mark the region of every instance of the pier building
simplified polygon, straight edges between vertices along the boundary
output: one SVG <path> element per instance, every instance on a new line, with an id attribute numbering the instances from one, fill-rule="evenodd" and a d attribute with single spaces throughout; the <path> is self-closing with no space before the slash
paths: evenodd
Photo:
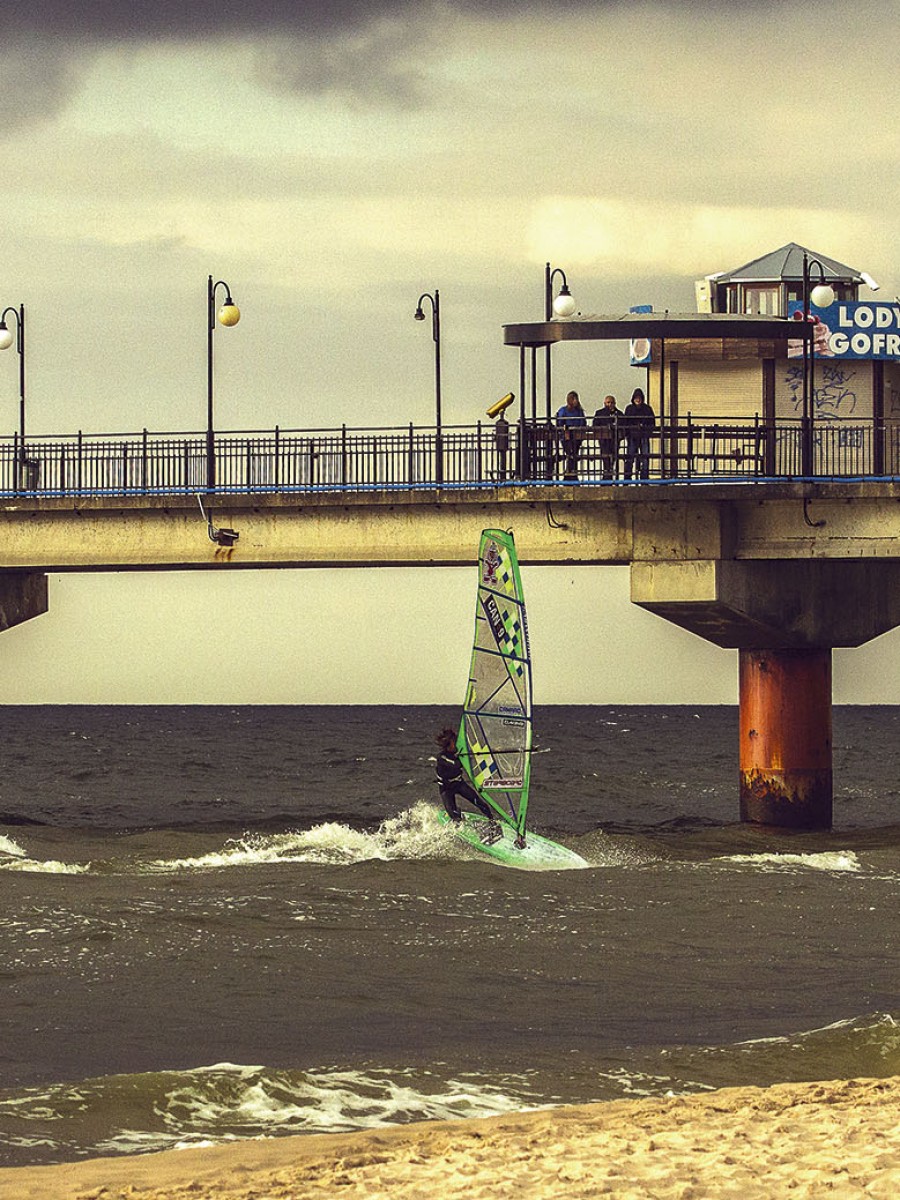
<path id="1" fill-rule="evenodd" d="M 897 437 L 900 418 L 900 304 L 859 301 L 859 287 L 879 290 L 872 276 L 792 243 L 734 270 L 714 273 L 697 283 L 697 313 L 678 315 L 642 310 L 619 318 L 577 314 L 536 325 L 505 326 L 506 343 L 519 347 L 521 393 L 527 394 L 530 358 L 532 407 L 536 408 L 536 361 L 539 351 L 570 340 L 629 339 L 632 365 L 646 369 L 646 391 L 659 419 L 658 473 L 675 479 L 694 456 L 694 422 L 713 426 L 709 435 L 727 442 L 752 419 L 755 437 L 732 445 L 737 467 L 771 480 L 786 474 L 804 479 L 845 476 L 850 455 L 857 476 L 896 477 L 899 463 Z M 689 525 L 659 554 L 669 516 L 660 514 L 653 554 L 632 556 L 631 600 L 711 642 L 739 650 L 740 754 L 740 809 L 742 820 L 785 827 L 829 828 L 832 821 L 831 656 L 834 646 L 857 646 L 900 623 L 893 596 L 898 580 L 894 546 L 900 531 L 896 509 L 882 509 L 885 557 L 858 540 L 846 555 L 822 555 L 815 537 L 799 560 L 784 552 L 792 528 L 816 532 L 835 518 L 811 512 L 812 495 L 803 489 L 779 513 L 771 552 L 758 557 L 741 547 L 751 513 L 741 505 L 718 507 L 718 537 L 710 555 L 697 548 Z M 765 484 L 755 499 L 773 516 L 771 489 Z M 859 439 L 863 424 L 872 436 Z"/>

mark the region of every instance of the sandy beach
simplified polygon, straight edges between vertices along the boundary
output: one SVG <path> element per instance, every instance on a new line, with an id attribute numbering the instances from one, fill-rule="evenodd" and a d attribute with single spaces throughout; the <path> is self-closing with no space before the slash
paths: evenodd
<path id="1" fill-rule="evenodd" d="M 704 1197 L 772 1198 L 777 1197 L 876 1197 L 891 1200 L 900 1194 L 900 1077 L 728 1089 L 687 1097 L 637 1100 L 558 1108 L 471 1121 L 422 1123 L 343 1135 L 323 1135 L 248 1141 L 223 1146 L 45 1167 L 0 1170 L 1 1200 L 118 1200 L 138 1196 L 146 1200 L 296 1200 L 336 1196 L 351 1200 L 520 1197 L 615 1197 L 689 1200 Z"/>

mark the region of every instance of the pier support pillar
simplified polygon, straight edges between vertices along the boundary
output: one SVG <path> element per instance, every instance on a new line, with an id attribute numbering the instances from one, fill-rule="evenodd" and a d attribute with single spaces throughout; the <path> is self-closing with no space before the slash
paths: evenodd
<path id="1" fill-rule="evenodd" d="M 47 576 L 42 573 L 22 571 L 1 571 L 0 576 L 0 631 L 4 631 L 44 613 L 48 612 L 48 585 Z"/>
<path id="2" fill-rule="evenodd" d="M 798 829 L 829 829 L 832 819 L 831 648 L 858 646 L 900 625 L 900 561 L 892 559 L 809 559 L 801 560 L 700 560 L 635 562 L 631 568 L 632 601 L 715 644 L 738 649 L 740 658 L 740 814 L 742 821 Z"/>
<path id="3" fill-rule="evenodd" d="M 804 650 L 741 650 L 739 674 L 740 719 L 740 814 L 743 821 L 796 829 L 830 829 L 833 818 L 831 649 Z"/>

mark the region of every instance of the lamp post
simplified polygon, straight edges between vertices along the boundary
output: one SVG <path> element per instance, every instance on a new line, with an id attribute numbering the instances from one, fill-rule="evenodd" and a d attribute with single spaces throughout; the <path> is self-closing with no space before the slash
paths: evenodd
<path id="1" fill-rule="evenodd" d="M 815 366 L 815 336 L 809 327 L 811 302 L 817 307 L 829 307 L 835 299 L 834 289 L 826 282 L 823 264 L 817 258 L 810 258 L 804 251 L 802 265 L 802 299 L 804 334 L 802 346 L 803 357 L 801 473 L 806 477 L 812 476 L 814 469 L 814 448 Z M 811 270 L 817 267 L 819 283 L 811 289 Z"/>
<path id="2" fill-rule="evenodd" d="M 439 487 L 443 482 L 442 416 L 441 409 L 441 384 L 440 311 L 439 290 L 435 289 L 433 294 L 425 292 L 419 298 L 414 315 L 414 320 L 423 321 L 427 318 L 422 306 L 423 301 L 429 301 L 432 309 L 432 335 L 435 348 L 435 407 L 436 411 L 435 480 Z"/>
<path id="3" fill-rule="evenodd" d="M 16 469 L 16 489 L 24 489 L 26 481 L 25 477 L 26 467 L 25 434 L 25 315 L 24 304 L 17 308 L 10 306 L 4 309 L 0 317 L 0 350 L 8 349 L 15 343 L 19 359 L 19 450 Z M 14 317 L 16 324 L 15 336 L 7 325 L 7 315 Z"/>
<path id="4" fill-rule="evenodd" d="M 561 268 L 551 268 L 549 261 L 545 267 L 545 320 L 549 322 L 556 317 L 571 317 L 577 308 L 569 290 L 565 273 Z M 551 408 L 551 348 L 549 344 L 545 347 L 545 384 L 546 416 L 549 423 L 552 415 Z M 553 282 L 557 274 L 561 279 L 561 286 L 555 299 L 553 295 Z"/>
<path id="5" fill-rule="evenodd" d="M 216 321 L 226 327 L 234 327 L 240 319 L 240 311 L 232 298 L 229 286 L 223 281 L 214 282 L 211 274 L 208 278 L 208 302 L 207 311 L 208 345 L 207 363 L 208 369 L 208 395 L 206 445 L 207 473 L 207 488 L 212 491 L 216 485 L 216 464 L 215 457 L 214 424 L 213 352 Z M 223 306 L 216 313 L 216 292 L 221 287 L 226 292 Z"/>

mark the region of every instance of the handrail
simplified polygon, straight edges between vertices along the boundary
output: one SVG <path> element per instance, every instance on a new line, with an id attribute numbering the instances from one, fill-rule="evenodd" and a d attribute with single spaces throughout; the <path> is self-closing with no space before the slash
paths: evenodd
<path id="1" fill-rule="evenodd" d="M 763 481 L 791 479 L 900 479 L 900 421 L 786 418 L 768 422 L 757 416 L 696 417 L 690 414 L 658 423 L 643 447 L 635 443 L 623 421 L 607 441 L 593 427 L 577 431 L 576 472 L 571 471 L 572 442 L 566 451 L 562 430 L 544 420 L 524 420 L 503 426 L 443 425 L 439 434 L 434 426 L 349 427 L 216 432 L 217 491 L 250 493 L 481 488 L 546 484 L 698 483 L 712 480 Z M 136 433 L 93 435 L 31 435 L 24 462 L 19 458 L 17 436 L 0 438 L 0 495 L 169 495 L 208 493 L 205 433 L 156 433 L 144 429 Z M 812 464 L 812 473 L 803 475 L 803 463 Z"/>

